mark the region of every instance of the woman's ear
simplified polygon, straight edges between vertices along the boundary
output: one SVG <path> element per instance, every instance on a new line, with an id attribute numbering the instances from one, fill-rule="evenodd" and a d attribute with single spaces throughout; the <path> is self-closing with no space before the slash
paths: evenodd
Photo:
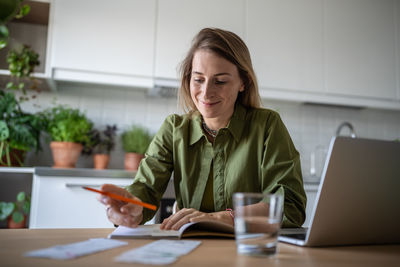
<path id="1" fill-rule="evenodd" d="M 245 86 L 244 83 L 242 83 L 239 89 L 239 92 L 243 92 L 245 90 Z"/>

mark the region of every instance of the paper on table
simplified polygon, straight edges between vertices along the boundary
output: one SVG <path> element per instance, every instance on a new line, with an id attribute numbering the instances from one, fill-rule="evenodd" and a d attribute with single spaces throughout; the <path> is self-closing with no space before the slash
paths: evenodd
<path id="1" fill-rule="evenodd" d="M 39 257 L 65 260 L 66 259 L 72 259 L 81 256 L 91 254 L 97 252 L 106 250 L 129 244 L 127 242 L 102 238 L 93 238 L 85 241 L 63 245 L 59 245 L 43 249 L 28 252 L 23 255 L 29 257 Z"/>
<path id="2" fill-rule="evenodd" d="M 170 264 L 174 262 L 181 256 L 187 254 L 201 244 L 201 241 L 165 240 L 159 240 L 141 247 L 134 249 L 128 251 L 115 258 L 115 261 L 120 262 L 149 264 L 160 265 Z"/>

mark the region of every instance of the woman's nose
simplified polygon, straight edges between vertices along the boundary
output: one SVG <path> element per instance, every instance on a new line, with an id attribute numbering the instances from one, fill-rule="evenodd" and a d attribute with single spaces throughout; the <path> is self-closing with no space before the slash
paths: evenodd
<path id="1" fill-rule="evenodd" d="M 204 82 L 202 90 L 204 98 L 206 99 L 208 98 L 212 98 L 214 96 L 215 92 L 213 85 L 211 81 L 209 81 L 205 83 Z"/>

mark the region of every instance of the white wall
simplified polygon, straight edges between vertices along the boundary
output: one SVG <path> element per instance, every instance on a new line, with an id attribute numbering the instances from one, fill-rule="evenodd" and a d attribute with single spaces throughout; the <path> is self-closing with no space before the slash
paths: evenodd
<path id="1" fill-rule="evenodd" d="M 117 124 L 120 133 L 132 123 L 139 123 L 149 128 L 151 132 L 155 133 L 167 115 L 173 113 L 181 113 L 175 98 L 160 98 L 148 96 L 147 91 L 128 88 L 119 88 L 104 86 L 80 84 L 61 83 L 58 92 L 41 92 L 36 99 L 23 104 L 24 111 L 36 111 L 51 106 L 55 99 L 60 103 L 84 110 L 88 116 L 94 123 L 96 127 L 103 127 L 107 124 Z M 348 121 L 352 123 L 355 129 L 357 136 L 362 137 L 391 140 L 400 139 L 400 112 L 383 110 L 363 109 L 359 110 L 346 108 L 306 105 L 297 103 L 270 101 L 264 100 L 263 105 L 279 112 L 288 129 L 297 148 L 300 152 L 304 177 L 309 177 L 310 161 L 310 154 L 319 144 L 327 149 L 331 137 L 335 134 L 336 129 L 341 122 Z M 30 154 L 26 163 L 30 165 L 43 166 L 51 166 L 52 162 L 48 144 L 44 144 L 44 150 L 37 155 Z M 123 168 L 123 151 L 118 137 L 118 143 L 111 155 L 110 169 Z M 91 158 L 81 156 L 76 167 L 93 167 Z M 323 155 L 323 149 L 319 149 L 317 155 Z M 344 134 L 349 132 L 344 130 Z"/>

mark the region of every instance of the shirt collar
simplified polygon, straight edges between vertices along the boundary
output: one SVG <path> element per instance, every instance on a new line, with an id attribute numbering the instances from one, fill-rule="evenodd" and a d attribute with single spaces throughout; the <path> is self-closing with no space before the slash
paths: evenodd
<path id="1" fill-rule="evenodd" d="M 201 139 L 204 135 L 202 128 L 202 121 L 201 114 L 197 111 L 195 111 L 192 115 L 191 113 L 192 118 L 191 123 L 190 129 L 191 127 L 190 138 L 190 143 L 188 144 L 192 145 Z"/>
<path id="2" fill-rule="evenodd" d="M 242 133 L 245 126 L 246 108 L 241 105 L 241 104 L 237 102 L 235 106 L 235 109 L 233 114 L 227 127 L 228 130 L 230 131 L 236 142 L 238 142 L 241 138 Z"/>
<path id="3" fill-rule="evenodd" d="M 246 109 L 240 103 L 236 103 L 234 112 L 227 127 L 226 127 L 232 135 L 237 143 L 240 139 L 244 128 L 245 114 L 246 116 Z M 198 141 L 204 136 L 206 138 L 202 128 L 202 120 L 201 115 L 197 110 L 192 116 L 191 130 L 190 137 L 190 145 L 192 145 Z"/>

